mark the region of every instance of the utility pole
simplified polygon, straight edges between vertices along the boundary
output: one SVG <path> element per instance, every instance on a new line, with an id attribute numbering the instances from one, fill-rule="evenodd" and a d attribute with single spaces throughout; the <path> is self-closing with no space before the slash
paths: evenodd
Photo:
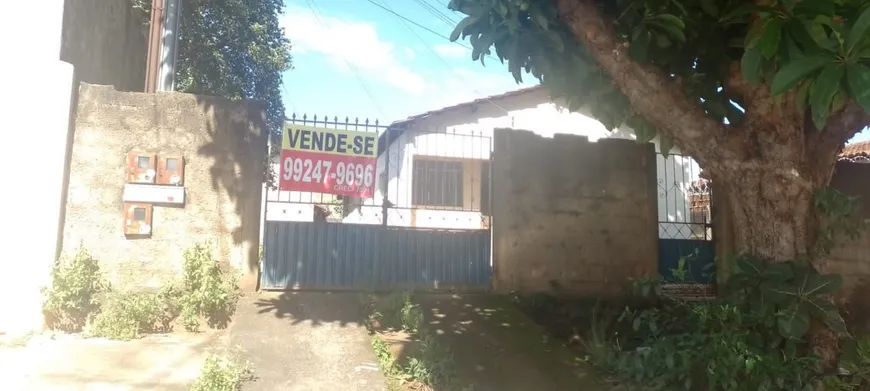
<path id="1" fill-rule="evenodd" d="M 181 15 L 182 0 L 164 0 L 165 4 L 164 23 L 162 24 L 161 39 L 161 55 L 158 73 L 158 78 L 157 91 L 175 91 L 175 85 L 176 67 L 178 48 L 179 30 Z"/>
<path id="2" fill-rule="evenodd" d="M 146 60 L 146 70 L 144 92 L 149 93 L 153 93 L 157 91 L 160 62 L 161 44 L 161 33 L 163 29 L 163 20 L 164 0 L 153 0 L 152 4 L 148 48 Z"/>

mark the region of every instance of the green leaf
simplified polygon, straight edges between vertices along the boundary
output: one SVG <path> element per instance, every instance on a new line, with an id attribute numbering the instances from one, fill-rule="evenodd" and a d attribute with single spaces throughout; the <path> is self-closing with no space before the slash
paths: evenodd
<path id="1" fill-rule="evenodd" d="M 464 30 L 466 28 L 470 26 L 479 20 L 479 16 L 467 16 L 459 22 L 452 32 L 450 36 L 450 41 L 456 42 Z"/>
<path id="2" fill-rule="evenodd" d="M 546 14 L 541 10 L 537 7 L 531 7 L 529 10 L 529 14 L 533 22 L 537 25 L 544 30 L 549 30 L 549 20 Z"/>
<path id="3" fill-rule="evenodd" d="M 648 20 L 647 24 L 656 28 L 666 33 L 673 38 L 680 42 L 685 42 L 686 38 L 685 34 L 681 28 L 677 26 L 670 24 L 664 23 L 660 21 L 652 20 Z"/>
<path id="4" fill-rule="evenodd" d="M 660 153 L 666 158 L 667 158 L 674 145 L 672 139 L 662 134 L 659 138 L 660 142 L 659 141 Z"/>
<path id="5" fill-rule="evenodd" d="M 796 97 L 796 105 L 799 112 L 803 113 L 807 108 L 808 99 L 809 95 L 810 88 L 813 84 L 812 80 L 808 80 L 800 84 Z"/>
<path id="6" fill-rule="evenodd" d="M 812 119 L 818 130 L 823 130 L 827 121 L 830 111 L 832 100 L 839 87 L 845 72 L 845 68 L 839 64 L 833 63 L 829 63 L 821 72 L 811 88 L 809 100 L 812 113 Z"/>
<path id="7" fill-rule="evenodd" d="M 823 295 L 837 293 L 842 287 L 843 280 L 841 276 L 837 274 L 825 274 L 811 273 L 808 277 L 804 289 L 807 295 Z"/>
<path id="8" fill-rule="evenodd" d="M 805 23 L 799 20 L 793 20 L 786 27 L 789 34 L 797 44 L 801 46 L 804 51 L 810 52 L 814 52 L 819 49 L 819 45 L 809 32 Z"/>
<path id="9" fill-rule="evenodd" d="M 759 13 L 757 14 L 765 15 L 771 13 L 775 13 L 779 14 L 781 12 L 774 7 L 761 6 L 749 4 L 737 8 L 727 13 L 719 19 L 722 21 L 727 21 L 749 15 Z"/>
<path id="10" fill-rule="evenodd" d="M 760 49 L 753 47 L 744 52 L 744 54 L 741 60 L 741 71 L 745 79 L 751 84 L 758 84 L 761 79 L 761 71 L 764 58 Z"/>
<path id="11" fill-rule="evenodd" d="M 786 338 L 801 338 L 808 332 L 810 323 L 810 313 L 797 304 L 794 304 L 777 317 L 777 324 L 780 335 Z"/>
<path id="12" fill-rule="evenodd" d="M 719 15 L 719 11 L 716 4 L 716 0 L 701 0 L 700 3 L 703 11 L 709 15 L 714 17 Z"/>
<path id="13" fill-rule="evenodd" d="M 870 67 L 860 64 L 850 64 L 847 69 L 847 77 L 849 87 L 856 102 L 863 107 L 865 111 L 870 112 Z"/>
<path id="14" fill-rule="evenodd" d="M 782 37 L 784 23 L 784 19 L 780 18 L 773 18 L 766 23 L 758 40 L 757 44 L 766 58 L 770 58 L 775 55 L 779 47 Z"/>
<path id="15" fill-rule="evenodd" d="M 666 24 L 676 27 L 681 30 L 685 29 L 685 23 L 678 17 L 674 15 L 670 14 L 659 14 L 648 19 L 654 21 L 661 21 Z"/>
<path id="16" fill-rule="evenodd" d="M 651 141 L 656 137 L 657 133 L 656 128 L 649 126 L 640 126 L 634 129 L 635 134 L 637 143 L 642 144 L 647 143 Z"/>
<path id="17" fill-rule="evenodd" d="M 870 7 L 867 7 L 855 22 L 850 30 L 846 40 L 846 44 L 845 48 L 847 53 L 851 53 L 862 41 L 867 39 L 870 34 Z"/>
<path id="18" fill-rule="evenodd" d="M 651 33 L 647 29 L 639 28 L 631 42 L 629 48 L 629 52 L 632 58 L 640 62 L 645 62 L 647 58 L 652 37 Z"/>
<path id="19" fill-rule="evenodd" d="M 811 73 L 823 67 L 827 64 L 833 64 L 833 59 L 829 57 L 820 55 L 805 57 L 793 61 L 781 68 L 775 75 L 771 84 L 771 90 L 774 95 L 779 95 L 789 90 Z"/>

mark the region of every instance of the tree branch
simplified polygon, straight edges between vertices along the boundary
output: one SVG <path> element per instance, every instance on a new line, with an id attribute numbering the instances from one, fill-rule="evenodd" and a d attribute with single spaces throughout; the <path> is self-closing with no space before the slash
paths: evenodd
<path id="1" fill-rule="evenodd" d="M 870 125 L 870 113 L 866 112 L 853 99 L 849 99 L 842 110 L 834 115 L 830 116 L 823 131 L 816 131 L 814 126 L 809 123 L 806 127 L 805 142 L 807 146 L 807 163 L 811 169 L 812 179 L 817 186 L 827 185 L 830 180 L 838 155 L 845 143 L 864 128 Z"/>
<path id="2" fill-rule="evenodd" d="M 634 109 L 662 133 L 673 138 L 682 151 L 696 157 L 702 165 L 716 171 L 718 166 L 739 160 L 735 148 L 723 148 L 726 132 L 725 125 L 714 120 L 705 113 L 700 105 L 687 95 L 662 71 L 653 66 L 637 63 L 630 58 L 627 44 L 618 42 L 615 31 L 603 18 L 592 0 L 558 0 L 557 5 L 560 18 L 567 23 L 576 39 L 583 44 L 600 65 L 611 77 L 615 85 L 626 95 Z"/>

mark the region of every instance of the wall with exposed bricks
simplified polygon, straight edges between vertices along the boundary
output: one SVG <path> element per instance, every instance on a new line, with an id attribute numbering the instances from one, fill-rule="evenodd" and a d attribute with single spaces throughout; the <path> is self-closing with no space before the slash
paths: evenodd
<path id="1" fill-rule="evenodd" d="M 64 253 L 71 255 L 81 244 L 101 261 L 107 277 L 117 286 L 157 286 L 180 273 L 183 251 L 197 243 L 208 242 L 219 260 L 241 268 L 246 273 L 244 284 L 255 284 L 258 264 L 260 207 L 266 139 L 263 109 L 259 104 L 178 93 L 151 94 L 120 92 L 109 86 L 84 84 L 80 87 L 71 157 L 63 240 Z M 127 154 L 132 151 L 146 152 L 157 156 L 184 156 L 184 206 L 166 205 L 153 207 L 150 237 L 138 238 L 126 236 L 123 195 L 128 172 Z"/>
<path id="2" fill-rule="evenodd" d="M 605 139 L 590 143 L 586 137 L 556 134 L 553 138 L 545 138 L 526 131 L 500 129 L 494 132 L 494 148 L 492 166 L 493 204 L 493 248 L 494 288 L 500 292 L 529 292 L 550 291 L 555 285 L 575 294 L 613 294 L 623 288 L 628 278 L 657 274 L 658 237 L 657 232 L 656 162 L 653 144 L 639 145 L 631 140 Z"/>

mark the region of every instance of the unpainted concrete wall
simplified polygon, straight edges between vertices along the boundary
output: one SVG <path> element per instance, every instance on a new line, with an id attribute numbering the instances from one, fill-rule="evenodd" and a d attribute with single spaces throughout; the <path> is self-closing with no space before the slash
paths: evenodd
<path id="1" fill-rule="evenodd" d="M 142 10 L 134 8 L 132 0 L 65 0 L 60 60 L 74 64 L 77 80 L 94 84 L 114 85 L 120 91 L 143 91 L 144 87 L 147 47 L 147 16 Z"/>
<path id="2" fill-rule="evenodd" d="M 656 165 L 654 149 L 652 144 L 639 145 L 631 140 L 603 139 L 591 144 L 586 137 L 556 134 L 554 138 L 544 138 L 527 131 L 500 129 L 495 132 L 492 168 L 493 198 L 493 243 L 494 289 L 499 292 L 531 292 L 550 291 L 554 284 L 574 294 L 612 294 L 622 289 L 629 278 L 653 275 L 657 272 Z"/>
<path id="3" fill-rule="evenodd" d="M 79 91 L 64 229 L 63 249 L 68 255 L 82 245 L 101 261 L 108 278 L 115 284 L 123 287 L 138 286 L 157 286 L 180 273 L 183 251 L 197 243 L 210 242 L 216 258 L 240 268 L 245 272 L 244 288 L 255 287 L 258 263 L 260 206 L 267 138 L 264 110 L 259 104 L 178 93 L 151 94 L 119 92 L 108 86 L 83 84 Z M 186 203 L 183 207 L 154 206 L 151 238 L 127 239 L 123 229 L 123 189 L 126 181 L 127 153 L 135 150 L 152 152 L 158 155 L 182 155 L 185 160 L 184 180 Z"/>

